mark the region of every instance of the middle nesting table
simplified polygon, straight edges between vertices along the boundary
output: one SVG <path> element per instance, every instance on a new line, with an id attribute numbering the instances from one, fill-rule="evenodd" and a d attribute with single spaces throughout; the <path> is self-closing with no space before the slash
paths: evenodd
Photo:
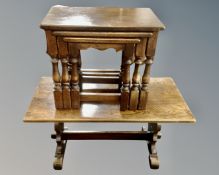
<path id="1" fill-rule="evenodd" d="M 120 110 L 128 110 L 145 109 L 146 107 L 148 92 L 148 87 L 150 76 L 150 69 L 153 59 L 155 53 L 156 43 L 159 31 L 165 27 L 163 25 L 150 9 L 144 8 L 128 9 L 130 8 L 92 8 L 55 6 L 50 9 L 48 14 L 44 19 L 40 26 L 46 31 L 47 45 L 47 53 L 52 57 L 54 89 L 54 94 L 55 104 L 57 109 L 67 109 L 71 108 L 75 109 L 80 108 L 80 103 L 85 101 L 96 102 L 103 102 L 120 103 Z M 117 51 L 122 51 L 121 70 L 101 70 L 81 69 L 81 57 L 80 50 L 94 48 L 100 50 L 104 50 L 109 48 L 113 48 Z M 109 88 L 103 89 L 83 89 L 83 83 L 109 84 Z M 130 78 L 130 67 L 133 63 L 134 69 L 132 78 Z M 139 71 L 141 65 L 145 65 L 143 74 L 141 77 Z M 59 64 L 60 60 L 62 67 L 62 74 L 60 77 Z M 112 84 L 117 84 L 116 88 L 112 89 Z M 113 22 L 110 18 L 114 18 L 117 17 Z M 108 25 L 103 21 L 109 21 Z"/>

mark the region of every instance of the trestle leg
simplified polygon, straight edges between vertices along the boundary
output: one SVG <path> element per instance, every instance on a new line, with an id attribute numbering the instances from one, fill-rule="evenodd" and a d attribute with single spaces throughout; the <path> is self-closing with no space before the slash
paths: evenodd
<path id="1" fill-rule="evenodd" d="M 156 148 L 156 144 L 157 140 L 161 138 L 161 132 L 160 134 L 161 127 L 162 126 L 156 123 L 149 123 L 148 126 L 148 130 L 146 130 L 150 133 L 151 132 L 153 133 L 153 137 L 150 137 L 152 138 L 148 140 L 148 144 L 149 158 L 149 164 L 151 169 L 158 169 L 159 167 L 159 161 Z"/>
<path id="2" fill-rule="evenodd" d="M 63 166 L 63 163 L 67 140 L 130 140 L 147 141 L 148 148 L 149 152 L 149 160 L 150 168 L 153 169 L 158 169 L 159 167 L 159 162 L 156 148 L 156 144 L 157 140 L 161 138 L 160 129 L 161 131 L 161 125 L 160 125 L 156 123 L 149 123 L 148 125 L 148 129 L 146 130 L 143 126 L 142 131 L 64 131 L 66 130 L 64 127 L 64 123 L 55 123 L 55 128 L 56 134 L 52 134 L 52 138 L 57 140 L 56 141 L 57 145 L 55 155 L 55 159 L 53 165 L 54 169 L 57 170 L 61 170 Z"/>
<path id="3" fill-rule="evenodd" d="M 55 155 L 55 159 L 53 165 L 54 169 L 57 170 L 61 170 L 63 166 L 63 163 L 64 157 L 67 141 L 68 140 L 62 140 L 61 136 L 64 130 L 64 123 L 56 123 L 55 125 L 56 137 L 56 141 L 57 145 Z"/>

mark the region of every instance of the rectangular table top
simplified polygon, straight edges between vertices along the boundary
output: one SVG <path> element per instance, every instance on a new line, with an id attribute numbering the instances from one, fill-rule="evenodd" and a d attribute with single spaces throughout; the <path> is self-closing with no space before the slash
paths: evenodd
<path id="1" fill-rule="evenodd" d="M 81 105 L 81 109 L 77 110 L 56 110 L 55 108 L 53 96 L 53 82 L 51 77 L 42 77 L 34 95 L 32 101 L 26 114 L 24 118 L 24 122 L 125 122 L 134 122 L 145 123 L 150 122 L 163 123 L 182 122 L 189 123 L 193 123 L 196 121 L 187 105 L 179 91 L 174 82 L 171 78 L 167 77 L 163 78 L 151 78 L 148 101 L 146 110 L 128 111 L 120 111 L 120 107 L 119 104 L 91 104 L 85 103 Z"/>
<path id="2" fill-rule="evenodd" d="M 66 6 L 56 5 L 51 8 L 46 16 L 41 23 L 41 28 L 49 30 L 61 30 L 98 31 L 157 31 L 161 30 L 165 28 L 164 24 L 160 21 L 150 8 L 126 8 L 104 7 L 70 7 Z"/>

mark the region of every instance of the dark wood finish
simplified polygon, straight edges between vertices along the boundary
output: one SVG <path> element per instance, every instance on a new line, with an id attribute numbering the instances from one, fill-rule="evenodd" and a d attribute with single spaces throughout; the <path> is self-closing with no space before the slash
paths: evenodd
<path id="1" fill-rule="evenodd" d="M 55 128 L 56 134 L 52 134 L 51 137 L 52 139 L 56 139 L 57 145 L 56 149 L 55 160 L 53 165 L 54 169 L 59 170 L 61 170 L 63 166 L 63 163 L 66 145 L 68 140 L 130 140 L 143 141 L 147 141 L 148 143 L 149 157 L 149 163 L 151 168 L 154 169 L 158 169 L 159 167 L 159 163 L 158 156 L 156 150 L 156 144 L 157 140 L 161 138 L 160 132 L 161 128 L 160 124 L 154 123 L 149 123 L 148 126 L 148 130 L 144 130 L 144 126 L 141 131 L 70 131 L 66 129 L 68 128 L 64 128 L 64 123 L 55 123 Z"/>
<path id="2" fill-rule="evenodd" d="M 153 138 L 153 134 L 152 132 L 142 131 L 67 131 L 69 130 L 62 132 L 61 139 L 64 140 L 136 140 L 141 141 L 139 140 L 145 141 L 154 139 Z M 56 139 L 57 138 L 57 134 L 53 134 L 51 135 L 52 139 Z"/>
<path id="3" fill-rule="evenodd" d="M 110 73 L 106 72 L 82 72 L 82 76 L 101 76 L 108 77 L 106 76 L 115 77 L 116 76 L 117 78 L 120 74 L 120 72 L 108 72 Z"/>
<path id="4" fill-rule="evenodd" d="M 112 84 L 118 84 L 120 79 L 119 78 L 118 76 L 110 76 L 112 77 L 106 76 L 82 76 L 82 82 L 85 83 L 97 83 Z"/>
<path id="5" fill-rule="evenodd" d="M 81 69 L 82 72 L 90 72 L 103 73 L 120 73 L 120 70 L 114 69 Z"/>

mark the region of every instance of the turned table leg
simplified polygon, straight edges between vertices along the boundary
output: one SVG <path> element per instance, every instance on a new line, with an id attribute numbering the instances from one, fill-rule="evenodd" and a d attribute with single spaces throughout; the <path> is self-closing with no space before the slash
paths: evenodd
<path id="1" fill-rule="evenodd" d="M 52 74 L 54 85 L 54 99 L 55 105 L 57 109 L 62 109 L 63 107 L 62 89 L 61 83 L 61 79 L 59 70 L 58 66 L 59 62 L 58 55 L 57 41 L 56 36 L 55 36 L 51 33 L 53 32 L 48 30 L 44 33 L 46 34 L 47 44 L 47 53 L 52 59 L 51 58 L 52 68 Z"/>
<path id="2" fill-rule="evenodd" d="M 79 80 L 80 82 L 80 76 L 81 62 L 80 50 L 76 49 L 72 43 L 69 43 L 70 61 L 72 66 L 71 73 L 71 81 L 70 79 L 71 87 L 71 96 L 72 108 L 75 109 L 79 109 L 80 107 L 80 85 L 81 87 Z"/>
<path id="3" fill-rule="evenodd" d="M 130 44 L 128 44 L 125 46 L 125 50 L 123 51 L 122 60 L 122 69 L 121 67 L 122 75 L 122 80 L 121 95 L 120 110 L 122 110 L 123 111 L 128 109 L 129 105 L 130 87 L 130 65 L 132 64 L 133 60 L 134 49 L 134 45 Z"/>
<path id="4" fill-rule="evenodd" d="M 129 109 L 132 110 L 137 110 L 138 108 L 139 99 L 140 83 L 140 74 L 139 69 L 140 71 L 140 66 L 146 58 L 145 56 L 145 52 L 147 40 L 147 38 L 142 38 L 140 43 L 136 44 L 135 59 L 135 66 L 133 75 L 132 80 L 132 84 L 130 98 L 130 104 Z"/>
<path id="5" fill-rule="evenodd" d="M 130 100 L 129 109 L 132 110 L 136 110 L 138 105 L 139 93 L 139 85 L 140 87 L 139 81 L 140 83 L 139 77 L 140 79 L 139 71 L 140 65 L 143 63 L 139 60 L 138 59 L 135 63 L 134 73 L 133 74 L 132 81 L 132 85 L 130 95 Z"/>
<path id="6" fill-rule="evenodd" d="M 55 58 L 52 58 L 51 63 L 52 61 L 52 73 L 53 71 L 52 75 L 54 84 L 54 92 L 53 90 L 54 95 L 54 99 L 55 105 L 57 109 L 62 109 L 63 107 L 62 91 L 61 80 L 61 79 L 58 67 L 59 59 Z"/>
<path id="7" fill-rule="evenodd" d="M 68 59 L 64 58 L 61 59 L 62 65 L 62 80 L 63 96 L 63 105 L 64 109 L 70 109 L 71 107 L 70 89 L 69 77 L 68 68 Z"/>
<path id="8" fill-rule="evenodd" d="M 154 32 L 152 36 L 148 39 L 146 48 L 145 52 L 147 59 L 146 57 L 145 63 L 145 67 L 144 72 L 142 78 L 142 86 L 140 91 L 139 104 L 138 109 L 146 109 L 147 100 L 149 91 L 148 88 L 149 83 L 150 79 L 150 74 L 151 66 L 153 63 L 156 47 L 157 40 L 158 34 L 158 32 Z"/>
<path id="9" fill-rule="evenodd" d="M 57 37 L 57 42 L 59 58 L 61 59 L 62 65 L 62 78 L 61 82 L 62 84 L 63 104 L 63 108 L 66 109 L 70 109 L 71 107 L 70 89 L 69 75 L 68 64 L 69 60 L 68 45 L 66 42 L 64 42 L 62 37 Z"/>
<path id="10" fill-rule="evenodd" d="M 148 56 L 145 62 L 145 67 L 144 72 L 142 78 L 142 84 L 140 94 L 139 100 L 139 104 L 138 109 L 140 109 L 141 110 L 146 108 L 146 105 L 148 97 L 148 87 L 150 79 L 150 72 L 151 66 L 153 62 L 153 57 L 150 57 Z"/>

